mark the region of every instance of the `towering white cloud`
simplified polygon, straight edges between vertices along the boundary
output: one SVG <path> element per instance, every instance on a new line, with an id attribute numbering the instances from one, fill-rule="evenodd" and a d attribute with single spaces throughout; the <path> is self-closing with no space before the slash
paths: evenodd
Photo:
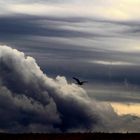
<path id="1" fill-rule="evenodd" d="M 42 72 L 40 68 L 32 57 L 26 56 L 23 53 L 11 48 L 7 46 L 0 46 L 0 116 L 4 116 L 0 118 L 0 130 L 8 132 L 60 132 L 64 131 L 68 132 L 77 131 L 108 131 L 112 132 L 119 131 L 140 131 L 139 127 L 135 126 L 137 122 L 140 122 L 139 118 L 135 118 L 127 116 L 122 118 L 117 115 L 109 104 L 101 103 L 89 98 L 85 90 L 78 86 L 72 83 L 73 84 L 68 83 L 65 77 L 58 76 L 54 79 L 50 78 Z M 126 124 L 128 118 L 130 121 L 130 125 Z"/>

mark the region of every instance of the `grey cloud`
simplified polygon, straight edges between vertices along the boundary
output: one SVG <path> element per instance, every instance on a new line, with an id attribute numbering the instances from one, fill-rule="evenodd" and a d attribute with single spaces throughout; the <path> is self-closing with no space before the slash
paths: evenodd
<path id="1" fill-rule="evenodd" d="M 94 84 L 89 85 L 86 87 L 85 87 L 89 96 L 92 98 L 94 98 L 101 101 L 110 102 L 114 102 L 125 103 L 123 104 L 128 103 L 138 103 L 140 102 L 140 98 L 139 91 L 140 91 L 139 86 L 136 86 L 132 84 L 128 83 L 128 86 L 127 86 L 123 83 L 119 83 L 118 85 L 115 83 L 106 83 L 104 86 L 104 83 L 99 83 L 97 86 L 94 82 Z"/>
<path id="2" fill-rule="evenodd" d="M 121 30 L 118 30 L 118 34 L 120 34 L 122 36 L 127 36 L 125 37 L 130 36 L 131 36 L 131 37 L 139 35 L 140 29 L 140 24 L 139 20 L 133 21 L 134 20 L 130 21 L 132 20 L 128 21 L 113 21 L 101 20 L 97 20 L 97 22 L 103 23 L 104 25 L 104 23 L 109 25 L 113 25 L 115 27 L 121 27 Z"/>
<path id="3" fill-rule="evenodd" d="M 69 84 L 65 78 L 58 76 L 54 79 L 50 78 L 42 72 L 32 57 L 26 57 L 23 53 L 9 47 L 5 46 L 0 46 L 0 100 L 1 98 L 0 107 L 0 112 L 1 116 L 5 116 L 0 119 L 0 126 L 1 130 L 8 132 L 60 132 L 65 131 L 69 132 L 76 131 L 105 131 L 116 132 L 127 131 L 127 125 L 125 125 L 125 121 L 116 114 L 113 109 L 109 104 L 99 102 L 93 99 L 89 98 L 85 90 L 72 83 L 73 84 Z M 135 123 L 131 120 L 132 126 L 132 132 Z M 139 128 L 136 129 L 135 131 L 139 131 Z M 139 117 L 136 121 L 139 122 Z M 12 127 L 14 124 L 14 128 Z M 131 131 L 131 129 L 128 130 Z"/>
<path id="4" fill-rule="evenodd" d="M 11 113 L 8 115 L 11 118 L 5 118 L 7 122 L 10 120 L 12 126 L 14 122 L 21 126 L 26 126 L 34 125 L 35 122 L 40 125 L 45 123 L 46 125 L 51 124 L 53 128 L 58 127 L 62 130 L 74 129 L 78 128 L 82 128 L 86 130 L 87 128 L 91 130 L 94 124 L 98 122 L 101 116 L 97 112 L 87 110 L 88 106 L 92 104 L 90 100 L 83 89 L 80 88 L 75 85 L 71 85 L 67 84 L 67 82 L 64 77 L 59 77 L 55 80 L 51 79 L 44 75 L 40 69 L 36 64 L 34 59 L 30 57 L 25 58 L 24 54 L 5 46 L 1 46 L 0 60 L 1 60 L 0 76 L 1 82 L 1 97 L 5 96 L 2 103 L 1 101 L 1 107 L 5 105 L 6 112 Z M 74 113 L 71 112 L 71 108 L 75 109 Z M 6 115 L 5 112 L 1 111 L 2 115 Z M 15 116 L 10 115 L 11 114 L 20 114 Z M 1 127 L 7 127 L 2 125 Z M 99 119 L 97 116 L 99 115 Z M 59 120 L 61 117 L 61 121 Z M 9 130 L 9 127 L 7 126 Z M 8 105 L 7 103 L 8 100 Z M 50 117 L 50 122 L 49 120 Z"/>
<path id="5" fill-rule="evenodd" d="M 31 128 L 30 130 L 30 125 L 42 125 L 43 127 L 43 123 L 47 124 L 46 127 L 46 131 L 47 129 L 49 133 L 51 130 L 51 126 L 53 129 L 53 123 L 59 123 L 59 117 L 55 111 L 56 110 L 55 105 L 53 102 L 45 106 L 44 104 L 44 106 L 38 102 L 24 95 L 14 95 L 14 93 L 12 93 L 5 87 L 0 86 L 0 99 L 1 103 L 0 104 L 1 108 L 0 111 L 0 115 L 3 116 L 0 121 L 0 127 L 5 131 L 14 132 L 14 133 L 22 131 L 27 132 L 32 132 Z M 19 129 L 19 126 L 22 127 L 22 130 Z M 52 130 L 55 131 L 55 129 Z M 57 132 L 57 129 L 56 130 Z"/>
<path id="6" fill-rule="evenodd" d="M 132 23 L 126 22 L 108 21 L 95 19 L 76 17 L 67 17 L 63 18 L 57 17 L 43 17 L 20 15 L 13 15 L 15 16 L 0 17 L 0 36 L 1 44 L 6 44 L 12 46 L 25 53 L 34 57 L 40 65 L 44 72 L 54 77 L 59 74 L 62 75 L 66 75 L 70 80 L 72 76 L 77 76 L 87 80 L 91 82 L 114 84 L 124 84 L 124 80 L 127 79 L 134 86 L 138 86 L 140 82 L 139 77 L 139 52 L 130 52 L 126 53 L 121 52 L 121 49 L 126 46 L 125 42 L 129 42 L 129 40 L 121 40 L 121 37 L 128 37 L 128 35 L 122 34 L 122 31 L 126 30 L 134 26 L 138 26 L 138 22 Z M 120 65 L 114 66 L 108 65 L 104 65 L 93 63 L 97 60 L 101 61 L 116 62 L 118 61 L 135 64 L 133 65 Z M 17 84 L 15 89 L 13 84 L 13 92 L 16 92 L 23 87 L 19 84 Z M 119 51 L 114 50 L 121 44 L 122 46 Z M 12 79 L 7 79 L 7 81 L 11 80 Z M 110 71 L 111 73 L 111 79 L 110 76 Z M 79 32 L 80 28 L 82 30 Z M 135 40 L 131 40 L 135 42 Z M 121 43 L 125 43 L 122 45 Z"/>
<path id="7" fill-rule="evenodd" d="M 58 27 L 60 26 L 58 22 L 57 24 L 57 18 L 55 19 L 48 18 L 48 19 L 44 17 L 35 17 L 21 16 L 23 17 L 17 16 L 13 16 L 11 17 L 0 17 L 0 35 L 3 39 L 4 37 L 6 38 L 19 35 L 22 36 L 26 35 L 30 36 L 32 35 L 41 36 L 58 37 L 87 37 L 92 36 L 92 34 L 83 32 L 60 28 Z M 44 25 L 43 26 L 40 24 L 44 23 Z M 63 22 L 63 19 L 62 20 Z"/>

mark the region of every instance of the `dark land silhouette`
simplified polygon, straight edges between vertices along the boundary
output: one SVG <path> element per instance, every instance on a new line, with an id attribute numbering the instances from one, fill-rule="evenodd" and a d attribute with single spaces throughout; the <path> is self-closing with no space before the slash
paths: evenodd
<path id="1" fill-rule="evenodd" d="M 140 140 L 140 134 L 136 133 L 128 133 L 124 134 L 118 133 L 111 133 L 113 134 L 107 133 L 75 133 L 59 134 L 37 134 L 31 133 L 29 134 L 0 134 L 0 140 Z"/>

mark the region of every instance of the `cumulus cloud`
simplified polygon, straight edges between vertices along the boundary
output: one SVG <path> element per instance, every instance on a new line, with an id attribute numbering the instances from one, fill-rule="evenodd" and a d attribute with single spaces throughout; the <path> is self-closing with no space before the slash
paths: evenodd
<path id="1" fill-rule="evenodd" d="M 0 46 L 0 116 L 2 116 L 0 119 L 0 130 L 6 132 L 62 132 L 85 131 L 99 131 L 110 132 L 135 131 L 140 131 L 139 127 L 134 127 L 140 122 L 139 118 L 131 119 L 134 117 L 120 117 L 115 113 L 113 109 L 110 105 L 106 103 L 102 103 L 88 97 L 86 91 L 82 88 L 72 83 L 68 83 L 65 77 L 58 76 L 54 79 L 49 77 L 41 71 L 34 58 L 27 56 L 23 53 L 11 48 L 7 46 Z M 130 121 L 130 125 L 126 125 L 128 118 Z"/>

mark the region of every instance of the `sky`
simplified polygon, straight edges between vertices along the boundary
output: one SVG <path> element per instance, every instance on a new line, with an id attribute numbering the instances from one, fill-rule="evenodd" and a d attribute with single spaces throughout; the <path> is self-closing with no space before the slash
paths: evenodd
<path id="1" fill-rule="evenodd" d="M 0 114 L 5 115 L 9 113 L 4 112 L 3 107 L 12 115 L 14 111 L 19 115 L 8 117 L 4 120 L 0 120 L 0 131 L 20 132 L 31 131 L 36 132 L 85 131 L 89 129 L 91 131 L 106 131 L 133 132 L 140 132 L 140 128 L 136 125 L 139 121 L 140 114 L 139 110 L 140 106 L 140 71 L 140 42 L 139 38 L 140 32 L 140 18 L 139 11 L 140 1 L 138 0 L 79 0 L 31 0 L 30 2 L 26 0 L 0 0 L 0 61 L 1 65 L 0 72 L 0 87 L 1 99 L 4 99 L 0 106 Z M 75 82 L 71 77 L 77 77 L 81 80 L 86 80 L 89 82 L 80 87 L 74 84 Z M 74 102 L 75 109 L 75 113 L 71 118 L 67 117 L 72 113 L 66 111 L 70 106 L 71 102 Z M 125 124 L 128 120 L 132 122 L 129 126 Z M 86 124 L 79 125 L 84 119 Z M 113 127 L 118 121 L 120 126 Z M 14 129 L 10 128 L 13 124 L 17 127 Z M 9 122 L 12 124 L 5 123 L 5 126 L 2 121 Z M 91 113 L 85 111 L 88 107 Z M 32 117 L 32 114 L 37 114 L 36 117 Z M 91 124 L 97 124 L 94 128 Z M 21 81 L 21 86 L 18 82 L 16 81 Z M 63 108 L 63 104 L 68 107 Z M 50 115 L 48 110 L 52 110 Z M 116 118 L 116 122 L 113 122 L 114 118 Z M 10 103 L 7 104 L 6 98 Z M 13 106 L 11 109 L 8 105 Z M 42 99 L 45 95 L 46 99 Z M 25 105 L 27 101 L 28 106 Z M 89 114 L 92 116 L 90 119 Z M 50 117 L 44 117 L 49 115 Z M 68 123 L 70 120 L 71 124 Z M 84 118 L 79 117 L 79 115 Z"/>

